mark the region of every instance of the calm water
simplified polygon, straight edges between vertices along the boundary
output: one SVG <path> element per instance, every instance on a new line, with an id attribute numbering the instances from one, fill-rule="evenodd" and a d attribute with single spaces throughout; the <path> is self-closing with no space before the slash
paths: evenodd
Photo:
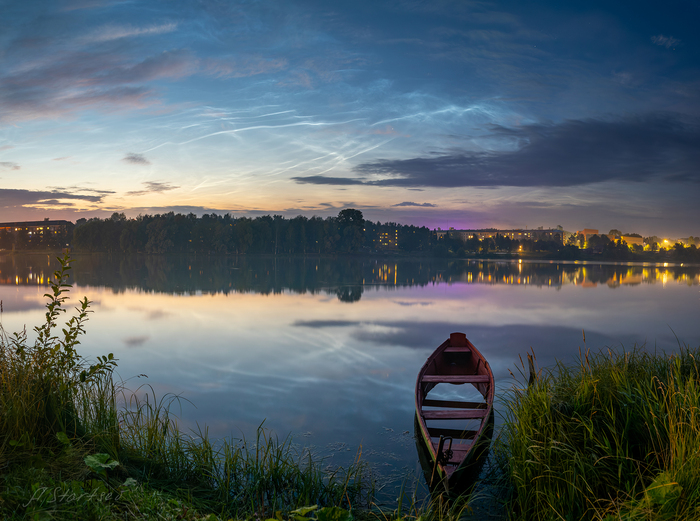
<path id="1" fill-rule="evenodd" d="M 185 429 L 206 423 L 212 436 L 250 436 L 261 423 L 283 436 L 291 432 L 299 443 L 313 446 L 339 463 L 349 460 L 361 445 L 363 457 L 389 478 L 417 471 L 417 456 L 413 440 L 414 380 L 425 359 L 452 331 L 464 331 L 490 362 L 501 391 L 514 383 L 509 374 L 531 347 L 541 367 L 574 359 L 583 345 L 582 329 L 589 349 L 645 344 L 649 349 L 677 350 L 678 340 L 696 347 L 700 344 L 700 267 L 461 261 L 362 259 L 96 256 L 75 256 L 72 298 L 88 297 L 94 304 L 81 352 L 90 357 L 113 352 L 119 360 L 119 373 L 132 389 L 147 382 L 161 395 L 172 392 L 189 400 L 178 413 Z M 3 304 L 2 323 L 6 331 L 32 327 L 43 320 L 47 276 L 58 266 L 50 255 L 0 256 L 0 298 Z"/>

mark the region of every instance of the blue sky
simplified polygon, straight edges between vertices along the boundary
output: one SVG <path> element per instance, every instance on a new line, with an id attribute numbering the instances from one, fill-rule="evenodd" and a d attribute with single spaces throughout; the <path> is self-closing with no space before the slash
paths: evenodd
<path id="1" fill-rule="evenodd" d="M 700 10 L 696 2 L 652 2 L 324 1 L 112 1 L 106 0 L 0 1 L 0 221 L 51 218 L 105 217 L 116 211 L 132 216 L 169 211 L 242 215 L 334 215 L 348 207 L 360 209 L 368 219 L 448 228 L 563 226 L 570 231 L 587 227 L 672 236 L 700 235 L 700 35 L 696 28 Z"/>

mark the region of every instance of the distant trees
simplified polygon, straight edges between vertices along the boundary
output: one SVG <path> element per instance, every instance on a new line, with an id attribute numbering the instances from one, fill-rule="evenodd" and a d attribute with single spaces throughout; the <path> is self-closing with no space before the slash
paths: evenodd
<path id="1" fill-rule="evenodd" d="M 128 219 L 122 214 L 115 213 L 108 219 L 95 218 L 77 222 L 73 237 L 73 246 L 76 251 L 98 252 L 188 253 L 199 252 L 233 254 L 253 253 L 276 254 L 352 252 L 358 251 L 365 245 L 364 220 L 360 210 L 346 209 L 337 216 L 324 219 L 317 217 L 307 218 L 303 216 L 287 219 L 279 215 L 252 218 L 244 217 L 236 219 L 230 215 L 204 214 L 201 218 L 191 213 L 187 215 L 170 213 L 151 215 L 141 215 L 134 219 Z"/>
<path id="2" fill-rule="evenodd" d="M 675 261 L 680 262 L 696 262 L 700 261 L 700 249 L 697 248 L 695 244 L 689 246 L 685 246 L 679 242 L 674 245 L 671 254 Z"/>
<path id="3" fill-rule="evenodd" d="M 603 234 L 599 235 L 596 234 L 589 237 L 587 243 L 587 247 L 591 249 L 595 252 L 599 253 L 606 249 L 611 241 L 607 236 Z"/>

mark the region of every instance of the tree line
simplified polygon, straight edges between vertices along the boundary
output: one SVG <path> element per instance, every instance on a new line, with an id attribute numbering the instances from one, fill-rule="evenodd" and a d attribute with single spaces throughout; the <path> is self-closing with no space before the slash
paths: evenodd
<path id="1" fill-rule="evenodd" d="M 437 234 L 428 228 L 391 222 L 383 223 L 364 220 L 361 210 L 344 209 L 337 216 L 324 218 L 299 216 L 289 219 L 280 215 L 236 218 L 230 215 L 205 214 L 201 216 L 169 213 L 127 218 L 124 213 L 115 213 L 109 218 L 79 219 L 66 237 L 49 237 L 29 242 L 20 234 L 0 233 L 0 250 L 53 249 L 64 246 L 68 241 L 75 252 L 142 253 L 153 254 L 180 253 L 251 254 L 294 255 L 352 253 L 372 253 L 384 250 L 430 255 L 443 258 L 463 258 L 470 255 L 485 256 L 494 253 L 535 253 L 539 256 L 557 259 L 579 259 L 591 257 L 615 260 L 657 260 L 653 252 L 643 252 L 640 245 L 629 247 L 623 240 L 612 241 L 605 235 L 592 235 L 586 241 L 583 235 L 572 234 L 565 245 L 555 241 L 515 239 L 497 233 L 492 237 L 481 239 L 474 237 L 465 242 L 451 234 Z M 669 259 L 683 262 L 700 260 L 700 252 L 695 246 L 685 247 L 678 243 L 668 250 L 657 246 L 658 252 Z"/>
<path id="2" fill-rule="evenodd" d="M 425 227 L 365 221 L 360 210 L 344 209 L 337 216 L 324 218 L 299 216 L 289 219 L 279 215 L 235 218 L 229 215 L 204 214 L 201 218 L 192 213 L 187 215 L 172 213 L 139 216 L 129 220 L 122 212 L 105 219 L 96 218 L 78 220 L 73 233 L 72 248 L 79 252 L 168 253 L 190 253 L 199 252 L 229 254 L 317 254 L 349 253 L 373 250 L 382 233 L 390 233 L 397 238 L 397 249 L 409 252 L 430 252 L 434 235 Z"/>

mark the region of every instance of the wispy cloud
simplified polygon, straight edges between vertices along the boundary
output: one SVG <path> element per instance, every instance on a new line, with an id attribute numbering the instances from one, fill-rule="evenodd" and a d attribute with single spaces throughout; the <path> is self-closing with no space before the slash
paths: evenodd
<path id="1" fill-rule="evenodd" d="M 671 36 L 665 36 L 661 34 L 650 37 L 651 41 L 655 44 L 669 49 L 676 46 L 680 44 L 680 40 L 677 39 Z"/>
<path id="2" fill-rule="evenodd" d="M 91 33 L 83 39 L 87 42 L 102 42 L 137 36 L 143 36 L 167 33 L 176 31 L 178 24 L 174 23 L 167 23 L 165 24 L 148 26 L 146 27 L 135 27 L 128 25 L 109 25 L 102 27 Z"/>
<path id="3" fill-rule="evenodd" d="M 151 181 L 142 183 L 145 185 L 145 189 L 137 191 L 131 191 L 126 193 L 129 195 L 143 195 L 151 193 L 160 193 L 172 190 L 179 188 L 179 186 L 173 185 L 169 183 L 165 182 L 149 182 Z"/>
<path id="4" fill-rule="evenodd" d="M 53 52 L 47 48 L 44 56 L 25 61 L 13 68 L 0 69 L 0 121 L 15 121 L 42 118 L 53 118 L 92 108 L 107 112 L 121 108 L 140 109 L 157 103 L 156 88 L 145 86 L 150 82 L 163 79 L 173 80 L 194 74 L 198 69 L 198 60 L 186 49 L 176 49 L 137 59 L 104 49 L 69 49 Z"/>
<path id="5" fill-rule="evenodd" d="M 204 62 L 202 67 L 204 72 L 215 77 L 240 78 L 280 71 L 288 67 L 288 60 L 284 58 L 276 58 L 254 55 L 248 56 L 225 58 L 212 58 L 208 59 Z"/>
<path id="6" fill-rule="evenodd" d="M 0 162 L 0 168 L 2 168 L 12 170 L 19 170 L 22 168 L 17 163 L 13 162 Z"/>
<path id="7" fill-rule="evenodd" d="M 135 153 L 127 153 L 123 159 L 122 157 L 122 161 L 133 164 L 142 165 L 150 165 L 151 163 L 143 154 Z"/>

